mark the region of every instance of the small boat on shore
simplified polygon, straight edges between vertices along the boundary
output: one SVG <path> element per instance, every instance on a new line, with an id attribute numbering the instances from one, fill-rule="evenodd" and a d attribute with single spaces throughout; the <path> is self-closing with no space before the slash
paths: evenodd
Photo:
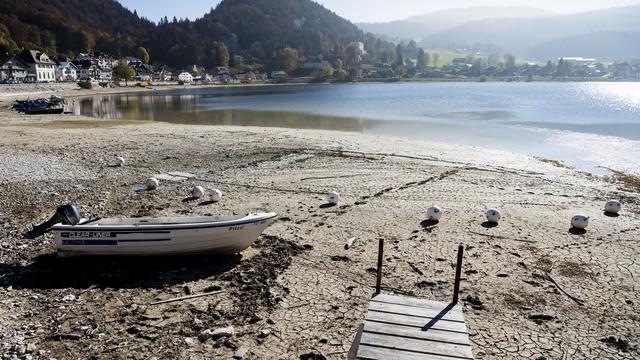
<path id="1" fill-rule="evenodd" d="M 210 254 L 230 254 L 240 252 L 251 246 L 260 234 L 277 219 L 277 213 L 253 213 L 241 215 L 225 216 L 179 217 L 155 218 L 107 218 L 81 222 L 77 208 L 70 203 L 59 207 L 51 219 L 40 225 L 35 225 L 24 235 L 31 240 L 49 231 L 53 232 L 59 256 L 115 255 L 128 256 L 156 256 Z"/>
<path id="2" fill-rule="evenodd" d="M 54 95 L 49 98 L 43 98 L 32 100 L 20 100 L 16 101 L 12 107 L 16 111 L 31 115 L 42 114 L 60 114 L 64 112 L 64 106 L 65 102 L 63 98 Z"/>

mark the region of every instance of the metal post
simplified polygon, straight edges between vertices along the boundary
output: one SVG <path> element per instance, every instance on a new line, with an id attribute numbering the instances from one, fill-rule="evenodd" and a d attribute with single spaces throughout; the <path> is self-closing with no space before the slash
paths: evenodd
<path id="1" fill-rule="evenodd" d="M 376 290 L 375 295 L 380 294 L 381 290 L 382 270 L 383 255 L 384 249 L 384 239 L 380 237 L 379 242 L 378 256 L 377 271 Z"/>
<path id="2" fill-rule="evenodd" d="M 464 247 L 461 243 L 458 248 L 458 252 L 456 270 L 454 288 L 453 300 L 453 304 L 457 304 L 458 300 L 458 296 L 460 283 L 461 271 L 463 255 Z"/>

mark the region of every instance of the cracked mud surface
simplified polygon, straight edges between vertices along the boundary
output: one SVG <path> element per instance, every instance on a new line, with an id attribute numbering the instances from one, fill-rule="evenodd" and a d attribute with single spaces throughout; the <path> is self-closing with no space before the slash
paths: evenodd
<path id="1" fill-rule="evenodd" d="M 639 357 L 640 317 L 638 290 L 640 242 L 640 195 L 638 188 L 522 156 L 448 145 L 432 144 L 328 132 L 234 127 L 182 126 L 164 124 L 70 129 L 19 125 L 27 121 L 46 122 L 50 117 L 23 119 L 1 110 L 13 123 L 0 129 L 0 337 L 0 352 L 8 357 L 22 349 L 33 358 L 231 358 L 235 346 L 248 345 L 251 358 L 296 359 L 313 352 L 331 359 L 344 359 L 366 310 L 374 285 L 378 238 L 385 238 L 384 290 L 444 301 L 451 297 L 457 244 L 466 245 L 460 297 L 477 359 L 539 358 L 556 359 L 630 359 Z M 28 224 L 46 219 L 60 202 L 76 201 L 84 217 L 226 214 L 258 210 L 277 211 L 281 219 L 265 231 L 255 246 L 237 256 L 219 257 L 84 260 L 55 258 L 51 237 L 29 242 L 19 236 Z M 222 189 L 224 201 L 214 204 L 182 201 L 195 184 Z M 177 171 L 195 174 L 197 179 L 163 181 L 155 192 L 134 192 L 151 175 Z M 197 339 L 202 330 L 234 325 L 237 334 L 223 346 Z M 580 212 L 593 216 L 586 234 L 569 232 L 569 216 Z M 625 208 L 620 217 L 606 217 L 601 209 L 608 198 L 624 198 Z M 505 216 L 498 227 L 482 227 L 485 208 L 498 206 Z M 154 301 L 218 290 L 225 293 L 174 303 L 150 305 Z M 425 209 L 434 204 L 440 205 L 446 213 L 439 223 L 426 222 Z M 325 193 L 334 190 L 341 192 L 343 201 L 337 206 L 325 206 Z M 115 154 L 125 157 L 128 165 L 121 168 L 107 166 Z M 356 238 L 348 251 L 343 245 L 350 238 Z M 89 123 L 93 120 L 68 118 Z"/>

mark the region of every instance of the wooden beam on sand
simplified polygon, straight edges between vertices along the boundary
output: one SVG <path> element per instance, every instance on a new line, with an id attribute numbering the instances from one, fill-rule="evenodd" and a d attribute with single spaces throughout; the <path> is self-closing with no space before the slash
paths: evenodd
<path id="1" fill-rule="evenodd" d="M 149 305 L 155 305 L 173 302 L 182 301 L 197 298 L 202 297 L 219 294 L 225 292 L 225 290 L 219 290 L 221 291 L 210 292 L 199 294 L 185 296 L 162 300 L 150 303 Z"/>

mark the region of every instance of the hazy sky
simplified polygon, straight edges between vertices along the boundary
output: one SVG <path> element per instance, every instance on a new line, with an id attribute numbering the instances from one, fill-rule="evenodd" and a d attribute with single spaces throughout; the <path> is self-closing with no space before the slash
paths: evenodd
<path id="1" fill-rule="evenodd" d="M 507 5 L 514 6 L 530 6 L 561 13 L 566 13 L 630 5 L 640 5 L 640 0 L 540 0 L 534 1 L 528 0 L 449 0 L 445 1 L 437 0 L 397 0 L 393 1 L 385 0 L 317 0 L 324 6 L 342 16 L 354 22 L 365 22 L 388 21 L 439 10 L 458 7 Z M 140 15 L 156 22 L 163 16 L 194 19 L 200 17 L 212 7 L 216 6 L 221 0 L 185 0 L 176 2 L 175 0 L 120 0 L 120 2 L 130 9 L 136 9 Z"/>

